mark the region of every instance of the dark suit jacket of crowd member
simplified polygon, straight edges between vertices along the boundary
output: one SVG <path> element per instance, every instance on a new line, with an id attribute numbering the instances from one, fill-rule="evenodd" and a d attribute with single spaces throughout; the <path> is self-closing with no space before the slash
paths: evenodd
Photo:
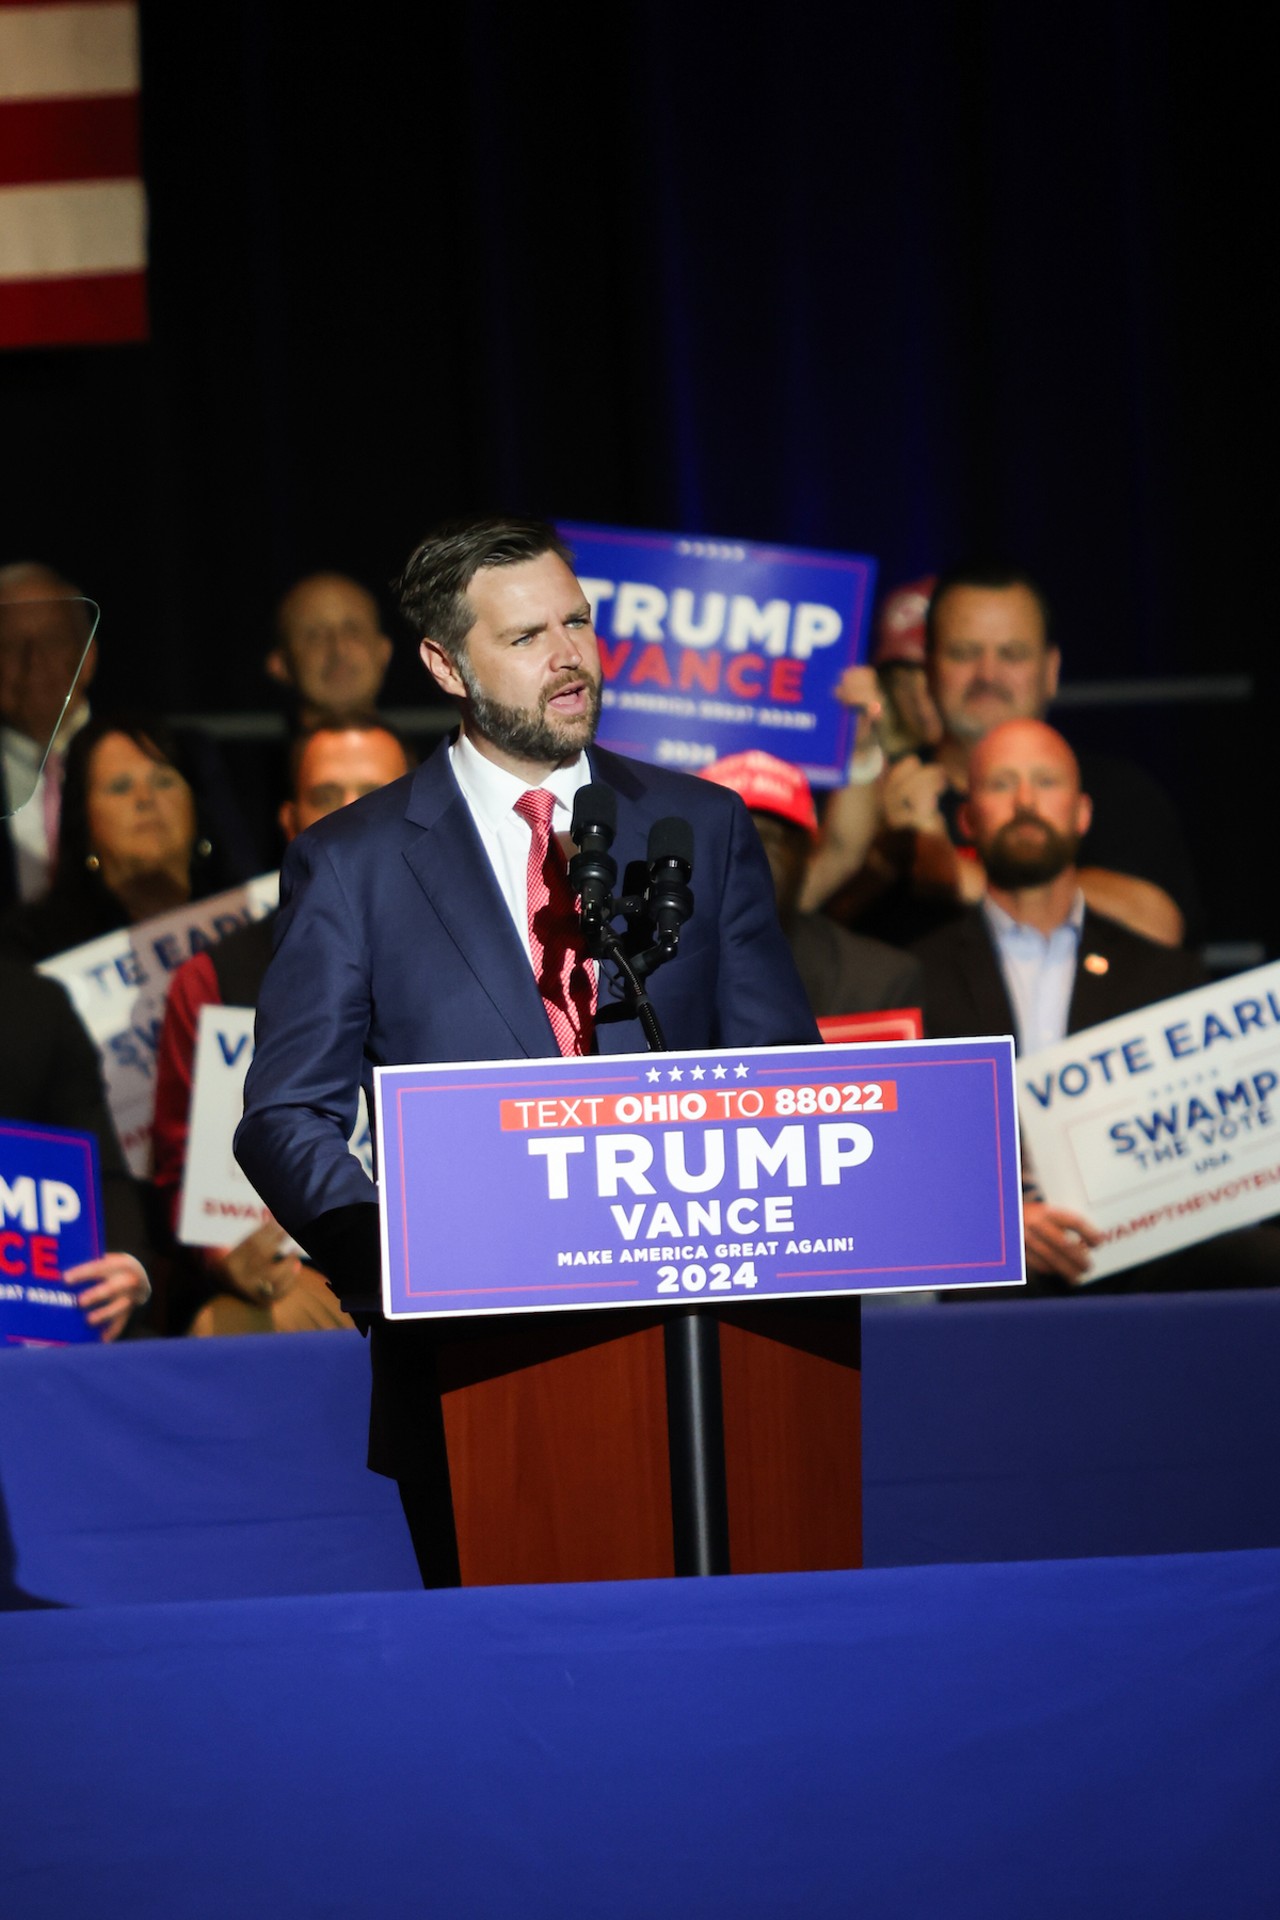
<path id="1" fill-rule="evenodd" d="M 526 954 L 442 745 L 416 772 L 324 819 L 292 842 L 284 861 L 275 953 L 259 994 L 256 1053 L 248 1076 L 236 1154 L 260 1196 L 334 1284 L 350 1310 L 373 1310 L 374 1400 L 369 1465 L 402 1479 L 420 1472 L 419 1450 L 435 1444 L 418 1410 L 432 1384 L 431 1321 L 385 1323 L 379 1316 L 376 1192 L 347 1148 L 362 1082 L 370 1092 L 375 1065 L 558 1056 L 558 1049 Z M 616 858 L 620 874 L 645 856 L 648 831 L 659 818 L 680 815 L 693 828 L 695 912 L 683 931 L 678 958 L 651 977 L 650 993 L 670 1049 L 816 1044 L 819 1037 L 778 920 L 767 861 L 741 799 L 720 786 L 594 749 L 591 774 L 617 794 Z M 594 1035 L 603 1053 L 645 1052 L 641 1027 L 602 995 Z"/>
<path id="2" fill-rule="evenodd" d="M 0 1119 L 27 1122 L 95 1135 L 98 1140 L 107 1251 L 130 1253 L 152 1271 L 152 1251 L 136 1184 L 128 1172 L 106 1104 L 96 1051 L 61 986 L 15 961 L 0 957 Z"/>
<path id="3" fill-rule="evenodd" d="M 787 927 L 789 946 L 816 1018 L 921 1007 L 923 990 L 920 963 L 911 955 L 884 942 L 846 930 L 822 913 L 797 914 Z"/>
<path id="4" fill-rule="evenodd" d="M 1085 910 L 1067 1028 L 1072 1034 L 1205 984 L 1205 975 L 1194 955 L 1152 943 L 1103 916 Z M 934 933 L 915 947 L 925 970 L 925 1034 L 938 1039 L 1009 1033 L 1020 1038 L 996 951 L 980 908 L 972 908 L 958 921 Z M 1029 1274 L 1025 1297 L 1271 1286 L 1280 1281 L 1280 1228 L 1274 1223 L 1237 1230 L 1141 1264 L 1079 1290 L 1052 1275 Z M 1019 1297 L 1005 1290 L 973 1288 L 943 1296 L 951 1300 Z"/>
<path id="5" fill-rule="evenodd" d="M 1069 1007 L 1067 1032 L 1073 1033 L 1204 984 L 1204 972 L 1193 954 L 1154 943 L 1086 908 L 1077 953 L 1075 979 Z M 994 944 L 981 908 L 975 906 L 913 947 L 923 967 L 925 1033 L 933 1039 L 1010 1033 L 1018 1039 L 1016 1020 Z"/>

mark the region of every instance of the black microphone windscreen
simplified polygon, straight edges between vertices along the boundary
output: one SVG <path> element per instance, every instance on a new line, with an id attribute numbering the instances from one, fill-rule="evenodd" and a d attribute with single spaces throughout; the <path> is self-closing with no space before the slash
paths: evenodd
<path id="1" fill-rule="evenodd" d="M 580 788 L 575 795 L 571 833 L 576 842 L 584 832 L 592 830 L 602 832 L 611 839 L 616 831 L 617 811 L 616 795 L 610 787 L 603 783 L 595 782 Z"/>
<path id="2" fill-rule="evenodd" d="M 692 871 L 694 856 L 694 838 L 692 828 L 686 820 L 673 816 L 655 822 L 648 836 L 647 857 L 650 864 L 666 860 L 678 860 Z"/>

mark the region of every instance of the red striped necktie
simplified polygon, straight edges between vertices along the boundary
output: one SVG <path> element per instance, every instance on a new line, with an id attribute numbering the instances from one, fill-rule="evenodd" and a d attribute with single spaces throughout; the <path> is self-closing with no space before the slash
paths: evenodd
<path id="1" fill-rule="evenodd" d="M 563 1057 L 586 1053 L 591 1047 L 596 989 L 595 967 L 580 954 L 580 926 L 562 852 L 550 829 L 555 799 L 548 788 L 529 788 L 513 808 L 530 827 L 531 839 L 527 868 L 527 905 L 529 940 L 533 968 L 557 1045 Z"/>

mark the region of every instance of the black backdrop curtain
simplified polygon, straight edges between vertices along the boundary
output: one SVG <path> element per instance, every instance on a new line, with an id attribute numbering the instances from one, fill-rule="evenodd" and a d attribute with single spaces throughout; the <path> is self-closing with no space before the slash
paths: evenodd
<path id="1" fill-rule="evenodd" d="M 665 1 L 523 13 L 482 0 L 396 10 L 376 0 L 336 17 L 274 0 L 230 0 L 202 9 L 142 0 L 145 170 L 152 209 L 152 344 L 140 348 L 0 354 L 6 456 L 0 558 L 46 557 L 104 603 L 104 678 L 113 693 L 178 708 L 257 706 L 272 599 L 303 570 L 333 565 L 381 587 L 434 517 L 489 506 L 873 552 L 891 583 L 980 548 L 1021 558 L 1047 582 L 1071 678 L 1257 670 L 1269 656 L 1275 594 L 1263 584 L 1272 526 L 1267 118 L 1263 55 L 1209 14 L 1104 0 L 1057 10 L 1018 4 L 702 7 Z M 1147 757 L 1181 790 L 1204 866 L 1245 801 L 1206 803 L 1184 763 L 1244 741 L 1259 711 L 1147 721 Z M 1228 886 L 1218 878 L 1218 930 L 1248 932 Z M 421 697 L 408 647 L 390 691 L 402 701 Z"/>

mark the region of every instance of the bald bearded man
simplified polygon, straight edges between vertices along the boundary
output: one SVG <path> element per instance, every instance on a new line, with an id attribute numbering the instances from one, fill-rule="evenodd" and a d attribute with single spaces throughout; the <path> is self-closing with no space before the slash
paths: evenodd
<path id="1" fill-rule="evenodd" d="M 972 751 L 961 824 L 979 853 L 988 881 L 984 900 L 915 946 L 925 974 L 924 1011 L 926 1034 L 939 1039 L 1012 1032 L 1020 1055 L 1033 1053 L 1076 1032 L 1200 985 L 1204 977 L 1194 956 L 1144 938 L 1086 906 L 1076 858 L 1092 814 L 1075 755 L 1061 735 L 1039 720 L 1014 720 L 994 728 Z M 1088 1270 L 1088 1244 L 1095 1236 L 1088 1222 L 1037 1199 L 1023 1206 L 1029 1271 L 1059 1285 L 1077 1282 Z"/>

